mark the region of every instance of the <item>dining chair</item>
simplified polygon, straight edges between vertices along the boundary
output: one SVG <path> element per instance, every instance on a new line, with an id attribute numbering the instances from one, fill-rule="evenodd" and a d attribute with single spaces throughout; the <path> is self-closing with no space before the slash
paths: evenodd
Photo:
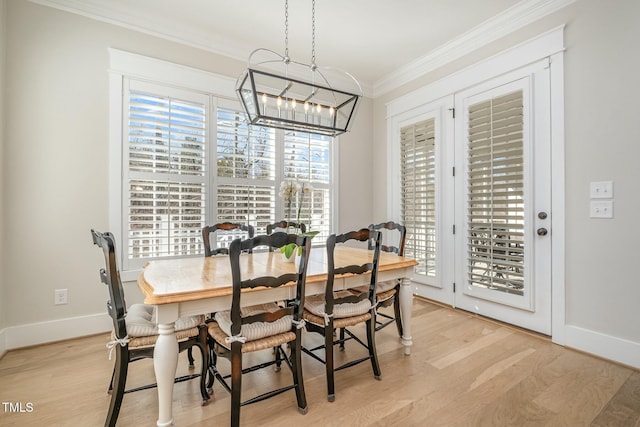
<path id="1" fill-rule="evenodd" d="M 310 349 L 303 347 L 303 351 L 313 358 L 325 364 L 328 401 L 335 401 L 334 372 L 370 360 L 375 379 L 381 379 L 381 372 L 378 360 L 375 343 L 376 308 L 375 297 L 380 251 L 380 231 L 363 229 L 338 235 L 332 234 L 327 240 L 326 248 L 327 252 L 328 276 L 324 294 L 310 296 L 306 298 L 304 315 L 307 331 L 317 333 L 324 337 L 324 344 Z M 335 246 L 356 242 L 366 242 L 373 239 L 373 248 L 370 262 L 360 265 L 335 266 Z M 368 350 L 368 355 L 348 362 L 338 367 L 334 367 L 334 345 L 343 345 L 340 339 L 334 341 L 335 329 L 340 329 Z M 362 275 L 369 274 L 367 290 L 363 291 L 347 289 L 334 292 L 335 278 L 342 275 Z M 368 340 L 366 344 L 347 328 L 364 323 Z M 315 352 L 324 349 L 324 359 Z"/>
<path id="2" fill-rule="evenodd" d="M 118 418 L 124 394 L 132 392 L 156 387 L 156 383 L 125 390 L 129 363 L 146 358 L 153 358 L 154 347 L 158 336 L 158 328 L 154 321 L 155 315 L 153 306 L 141 304 L 134 304 L 127 308 L 122 284 L 117 266 L 115 247 L 115 239 L 112 233 L 108 232 L 103 233 L 92 229 L 91 232 L 94 244 L 102 248 L 105 260 L 105 268 L 100 269 L 101 282 L 108 286 L 109 294 L 107 309 L 113 323 L 112 339 L 106 346 L 110 349 L 109 358 L 115 352 L 115 364 L 108 390 L 111 395 L 110 404 L 104 426 L 115 426 Z M 207 368 L 207 332 L 204 323 L 204 316 L 190 316 L 177 319 L 175 327 L 180 352 L 195 347 L 200 349 L 203 363 L 201 373 L 187 375 L 176 378 L 174 382 L 180 382 L 200 377 L 200 390 L 204 405 L 209 399 L 205 383 Z M 194 358 L 189 353 L 189 368 L 194 369 Z"/>
<path id="3" fill-rule="evenodd" d="M 213 396 L 213 385 L 216 378 L 231 395 L 231 427 L 240 426 L 240 407 L 249 404 L 257 402 L 295 388 L 298 410 L 306 415 L 307 407 L 301 363 L 301 331 L 305 324 L 302 318 L 307 267 L 307 259 L 310 249 L 310 238 L 276 231 L 271 235 L 261 235 L 245 240 L 235 239 L 229 247 L 229 256 L 232 278 L 232 297 L 230 310 L 217 312 L 214 319 L 208 323 L 209 353 L 209 380 L 207 386 L 209 393 Z M 259 246 L 277 248 L 290 243 L 295 243 L 303 248 L 302 255 L 297 270 L 294 264 L 286 264 L 274 252 L 269 252 L 269 264 L 281 262 L 284 273 L 278 276 L 252 277 L 252 259 L 241 253 Z M 292 383 L 242 401 L 242 376 L 259 369 L 274 365 L 278 368 L 284 360 L 292 373 Z M 269 303 L 250 306 L 243 305 L 243 298 L 250 296 L 252 288 L 261 287 L 277 288 L 292 282 L 296 283 L 295 298 L 286 304 Z M 243 368 L 243 354 L 275 348 L 276 356 L 268 361 Z M 231 373 L 225 376 L 218 365 L 220 356 L 230 361 Z M 289 350 L 288 357 L 285 350 Z"/>
<path id="4" fill-rule="evenodd" d="M 403 337 L 403 333 L 399 297 L 401 279 L 395 279 L 388 281 L 378 281 L 376 288 L 376 332 L 395 322 L 399 336 Z M 399 256 L 403 256 L 406 239 L 406 227 L 393 221 L 389 221 L 377 224 L 371 224 L 367 227 L 372 230 L 377 230 L 381 232 L 381 251 L 389 253 L 393 253 Z M 344 350 L 346 341 L 350 339 L 345 337 L 345 332 L 342 328 L 340 331 L 340 349 Z M 379 309 L 388 307 L 393 305 L 393 317 Z M 373 251 L 373 242 L 371 239 L 368 243 L 368 249 Z M 355 288 L 361 291 L 366 291 L 366 287 Z"/>
<path id="5" fill-rule="evenodd" d="M 399 297 L 401 279 L 378 282 L 376 288 L 377 308 L 384 307 L 388 307 L 393 303 L 393 316 L 377 310 L 377 320 L 376 331 L 380 330 L 395 321 L 399 336 L 403 337 L 403 331 L 400 308 Z M 387 244 L 381 244 L 381 251 L 395 254 L 403 257 L 406 240 L 406 227 L 393 221 L 389 221 L 381 223 L 369 225 L 369 229 L 381 231 L 383 240 L 386 240 Z M 369 243 L 369 250 L 373 249 L 371 241 Z M 382 317 L 387 320 L 381 320 Z"/>
<path id="6" fill-rule="evenodd" d="M 205 253 L 205 256 L 212 256 L 220 254 L 229 254 L 228 244 L 234 239 L 242 235 L 250 238 L 254 237 L 255 230 L 252 225 L 227 222 L 223 222 L 208 226 L 204 226 L 202 230 L 202 235 Z M 211 239 L 211 234 L 216 232 L 215 239 Z M 226 242 L 222 237 L 226 237 Z M 224 246 L 219 247 L 220 243 Z"/>

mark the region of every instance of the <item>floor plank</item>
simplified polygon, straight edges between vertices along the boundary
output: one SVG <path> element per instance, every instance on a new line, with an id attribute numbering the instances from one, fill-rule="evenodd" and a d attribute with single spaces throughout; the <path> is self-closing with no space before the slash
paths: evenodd
<path id="1" fill-rule="evenodd" d="M 413 303 L 413 345 L 411 357 L 405 356 L 395 326 L 391 325 L 376 334 L 383 380 L 374 379 L 370 364 L 364 363 L 336 373 L 336 402 L 327 402 L 323 365 L 304 355 L 303 364 L 309 412 L 305 416 L 298 414 L 294 392 L 288 392 L 263 402 L 241 408 L 242 425 L 278 426 L 285 424 L 300 424 L 306 427 L 327 426 L 629 426 L 640 427 L 640 372 L 553 344 L 547 339 L 464 312 L 417 299 Z M 110 399 L 106 391 L 113 364 L 105 347 L 107 334 L 7 352 L 0 362 L 0 401 L 34 405 L 32 412 L 13 413 L 0 407 L 0 426 L 48 425 L 59 426 L 102 426 Z M 197 381 L 175 384 L 173 411 L 178 426 L 229 425 L 229 396 L 217 383 L 214 387 L 214 397 L 207 406 L 201 407 Z M 155 425 L 157 414 L 157 395 L 154 389 L 125 395 L 118 426 Z M 285 367 L 280 373 L 266 369 L 243 378 L 244 397 L 290 380 Z M 154 379 L 152 360 L 134 362 L 129 371 L 128 387 L 144 384 Z M 336 351 L 336 360 L 341 361 L 363 354 L 357 343 L 349 343 L 345 352 Z M 178 374 L 188 373 L 186 354 L 180 354 Z M 314 334 L 305 334 L 305 343 L 311 345 L 320 341 Z M 256 361 L 271 358 L 270 350 L 252 356 Z M 364 336 L 362 328 L 357 333 Z"/>

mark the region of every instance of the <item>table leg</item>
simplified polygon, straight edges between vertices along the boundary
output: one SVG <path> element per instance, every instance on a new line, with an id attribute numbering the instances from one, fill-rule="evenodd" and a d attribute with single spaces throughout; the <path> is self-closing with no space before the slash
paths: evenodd
<path id="1" fill-rule="evenodd" d="M 173 388 L 175 375 L 177 367 L 179 350 L 173 322 L 168 324 L 158 324 L 159 334 L 154 351 L 154 367 L 157 385 L 159 412 L 157 423 L 157 427 L 162 427 L 173 426 L 172 406 Z"/>
<path id="2" fill-rule="evenodd" d="M 413 344 L 411 334 L 411 317 L 413 293 L 412 291 L 411 280 L 407 278 L 403 278 L 401 283 L 399 297 L 403 332 L 402 343 L 404 346 L 404 355 L 411 355 L 411 347 Z"/>

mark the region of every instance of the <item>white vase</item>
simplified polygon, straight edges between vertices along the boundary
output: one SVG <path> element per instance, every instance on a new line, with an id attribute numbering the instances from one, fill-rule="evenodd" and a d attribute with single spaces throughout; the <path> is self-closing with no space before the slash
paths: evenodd
<path id="1" fill-rule="evenodd" d="M 290 257 L 287 257 L 285 253 L 282 253 L 283 258 L 284 262 L 292 263 L 294 262 L 296 257 L 297 257 L 297 248 L 291 255 Z"/>

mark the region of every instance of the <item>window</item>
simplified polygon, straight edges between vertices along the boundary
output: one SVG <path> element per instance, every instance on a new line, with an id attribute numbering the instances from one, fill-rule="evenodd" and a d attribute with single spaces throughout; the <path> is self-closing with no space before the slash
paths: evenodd
<path id="1" fill-rule="evenodd" d="M 330 190 L 331 172 L 332 138 L 326 136 L 297 132 L 284 132 L 284 178 L 302 181 L 310 183 L 313 189 L 310 197 L 304 199 L 303 204 L 300 208 L 300 221 L 306 224 L 308 229 L 320 232 L 313 240 L 314 244 L 323 243 L 330 234 L 331 226 L 332 199 Z"/>
<path id="2" fill-rule="evenodd" d="M 244 114 L 234 109 L 219 107 L 217 115 L 217 133 L 216 156 L 217 174 L 215 223 L 225 221 L 252 224 L 256 229 L 256 234 L 266 233 L 266 226 L 275 221 L 276 197 L 276 138 L 274 129 L 258 127 L 249 127 L 244 120 Z"/>
<path id="3" fill-rule="evenodd" d="M 284 203 L 278 195 L 281 180 L 288 179 L 310 182 L 314 189 L 299 209 L 301 221 L 320 233 L 314 240 L 315 245 L 322 244 L 332 229 L 333 195 L 331 189 L 333 154 L 333 139 L 325 136 L 289 132 L 247 125 L 229 79 L 186 67 L 111 49 L 112 61 L 111 84 L 111 149 L 110 228 L 117 236 L 123 280 L 133 280 L 142 266 L 151 259 L 202 255 L 201 229 L 204 225 L 227 221 L 252 224 L 257 234 L 265 233 L 267 224 L 286 218 Z M 163 81 L 164 76 L 170 76 L 171 81 Z"/>
<path id="4" fill-rule="evenodd" d="M 190 255 L 201 251 L 200 233 L 206 216 L 207 171 L 207 123 L 208 97 L 195 93 L 189 93 L 131 80 L 125 98 L 127 119 L 124 164 L 125 177 L 123 184 L 124 195 L 125 239 L 127 266 L 140 265 L 140 261 L 152 258 Z"/>
<path id="5" fill-rule="evenodd" d="M 436 166 L 435 119 L 431 118 L 411 125 L 405 126 L 400 129 L 401 186 L 402 190 L 401 201 L 401 220 L 407 229 L 405 249 L 405 255 L 416 259 L 419 263 L 415 270 L 416 274 L 432 277 L 436 276 Z"/>

